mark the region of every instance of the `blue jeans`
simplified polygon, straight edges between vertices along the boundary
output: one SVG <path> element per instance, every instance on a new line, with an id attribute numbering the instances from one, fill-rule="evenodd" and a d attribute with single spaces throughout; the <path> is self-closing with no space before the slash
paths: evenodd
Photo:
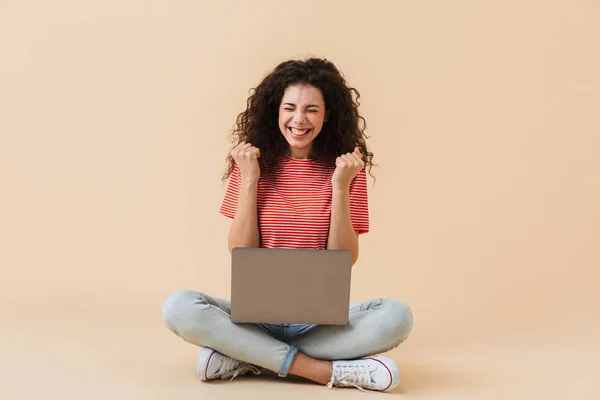
<path id="1" fill-rule="evenodd" d="M 324 360 L 347 360 L 360 358 L 385 352 L 394 348 L 404 341 L 411 332 L 413 324 L 413 315 L 410 308 L 404 303 L 394 299 L 377 298 L 350 306 L 349 323 L 345 325 L 264 324 L 238 324 L 231 321 L 230 302 L 192 290 L 180 290 L 170 294 L 163 303 L 162 312 L 165 325 L 174 333 L 186 341 L 195 345 L 211 348 L 230 357 L 277 372 L 280 377 L 287 376 L 295 355 L 299 351 L 313 358 Z"/>

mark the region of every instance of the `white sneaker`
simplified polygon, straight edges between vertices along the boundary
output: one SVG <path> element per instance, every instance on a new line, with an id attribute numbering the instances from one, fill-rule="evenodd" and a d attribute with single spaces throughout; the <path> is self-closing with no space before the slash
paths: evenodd
<path id="1" fill-rule="evenodd" d="M 375 356 L 357 360 L 339 361 L 333 361 L 333 372 L 331 380 L 326 386 L 331 389 L 333 386 L 340 387 L 355 387 L 361 390 L 367 389 L 381 391 L 391 391 L 399 384 L 400 376 L 399 368 L 393 360 L 385 356 Z"/>
<path id="2" fill-rule="evenodd" d="M 214 379 L 226 379 L 231 378 L 232 381 L 235 377 L 244 375 L 250 371 L 256 375 L 260 375 L 260 370 L 254 365 L 240 361 L 222 354 L 208 347 L 205 347 L 199 357 L 197 365 L 197 374 L 203 382 Z"/>

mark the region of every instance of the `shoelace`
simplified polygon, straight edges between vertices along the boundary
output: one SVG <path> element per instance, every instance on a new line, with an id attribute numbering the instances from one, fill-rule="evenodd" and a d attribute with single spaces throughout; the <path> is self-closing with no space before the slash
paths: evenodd
<path id="1" fill-rule="evenodd" d="M 342 386 L 353 386 L 364 392 L 366 392 L 363 387 L 369 388 L 372 387 L 372 382 L 368 365 L 360 364 L 341 364 L 334 369 L 331 381 L 325 386 L 330 389 L 336 384 Z"/>
<path id="2" fill-rule="evenodd" d="M 235 371 L 230 380 L 231 381 L 241 373 L 250 371 L 256 375 L 260 375 L 260 371 L 256 366 L 249 364 L 243 364 Z"/>
<path id="3" fill-rule="evenodd" d="M 223 357 L 223 364 L 221 369 L 223 378 L 227 378 L 229 374 L 233 371 L 233 374 L 230 380 L 232 380 L 242 373 L 250 371 L 256 375 L 260 375 L 260 370 L 253 365 L 245 363 L 239 364 L 242 363 L 238 360 L 229 357 Z"/>

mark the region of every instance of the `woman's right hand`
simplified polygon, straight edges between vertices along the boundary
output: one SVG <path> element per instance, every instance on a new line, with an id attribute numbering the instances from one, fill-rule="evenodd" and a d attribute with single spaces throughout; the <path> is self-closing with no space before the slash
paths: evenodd
<path id="1" fill-rule="evenodd" d="M 232 149 L 230 154 L 241 171 L 242 179 L 258 180 L 260 173 L 260 168 L 258 162 L 258 158 L 260 155 L 260 150 L 249 143 L 242 142 Z"/>

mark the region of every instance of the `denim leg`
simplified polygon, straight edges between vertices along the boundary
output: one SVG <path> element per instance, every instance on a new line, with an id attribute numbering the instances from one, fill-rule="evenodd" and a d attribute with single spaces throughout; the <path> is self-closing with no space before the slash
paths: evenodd
<path id="1" fill-rule="evenodd" d="M 407 304 L 394 299 L 385 299 L 379 298 L 350 306 L 350 322 L 346 325 L 322 325 L 315 327 L 308 332 L 288 341 L 292 345 L 297 346 L 301 352 L 311 357 L 324 360 L 343 360 L 360 358 L 385 352 L 394 348 L 404 341 L 410 334 L 413 324 L 413 313 Z"/>
<path id="2" fill-rule="evenodd" d="M 269 334 L 268 330 L 256 324 L 236 324 L 231 321 L 230 301 L 208 296 L 203 293 L 190 290 L 181 290 L 170 294 L 165 300 L 162 309 L 164 323 L 171 331 L 189 343 L 204 347 L 209 347 L 227 356 L 265 368 L 278 373 L 282 377 L 286 377 L 298 348 L 276 338 Z"/>

